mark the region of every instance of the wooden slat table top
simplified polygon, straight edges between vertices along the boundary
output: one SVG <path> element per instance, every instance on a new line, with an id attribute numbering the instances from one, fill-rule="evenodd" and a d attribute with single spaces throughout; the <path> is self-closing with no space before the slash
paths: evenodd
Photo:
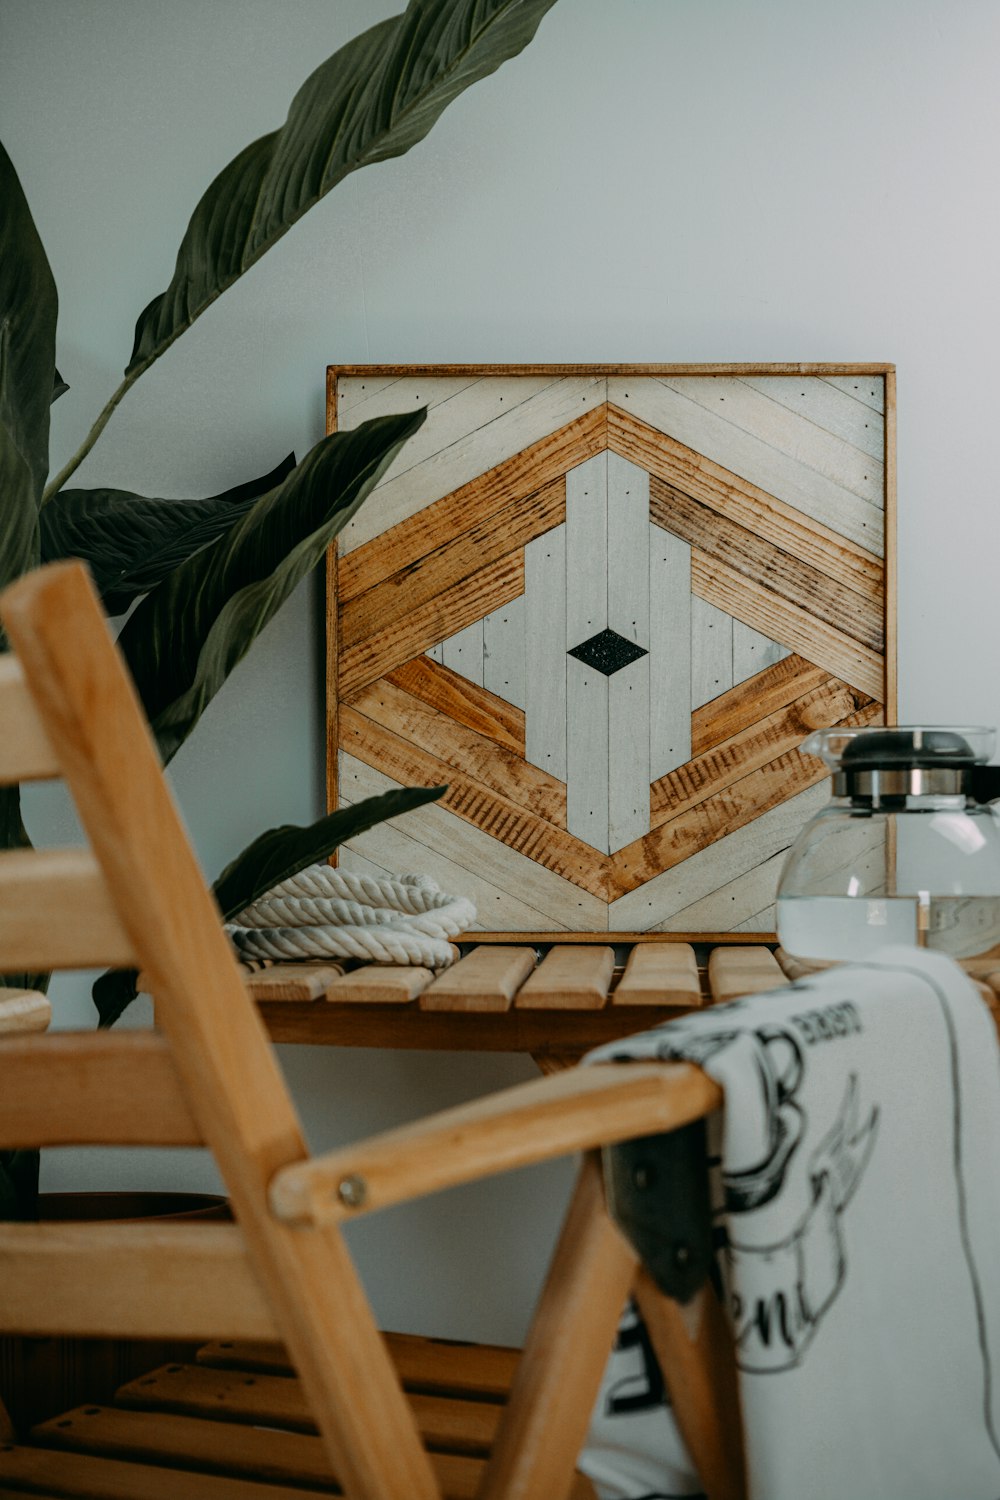
<path id="1" fill-rule="evenodd" d="M 762 962 L 780 983 L 782 976 L 768 946 L 757 940 L 712 949 L 665 935 L 640 943 L 619 934 L 574 934 L 557 943 L 550 934 L 508 936 L 508 942 L 470 941 L 458 963 L 436 976 L 428 969 L 306 961 L 256 968 L 247 975 L 247 987 L 258 1002 L 272 1038 L 277 1042 L 435 1050 L 496 1050 L 573 1055 L 714 1001 L 709 974 L 757 973 Z M 710 952 L 724 952 L 728 966 L 710 969 Z"/>

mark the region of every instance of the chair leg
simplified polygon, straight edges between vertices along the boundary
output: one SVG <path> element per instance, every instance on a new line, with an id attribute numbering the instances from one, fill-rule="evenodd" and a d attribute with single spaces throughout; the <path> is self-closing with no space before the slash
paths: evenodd
<path id="1" fill-rule="evenodd" d="M 664 1378 L 678 1426 L 709 1500 L 746 1500 L 747 1494 L 738 1388 L 732 1335 L 712 1286 L 706 1282 L 689 1304 L 682 1305 L 665 1296 L 644 1270 L 640 1272 L 633 1290 Z"/>
<path id="2" fill-rule="evenodd" d="M 584 1160 L 573 1199 L 515 1377 L 478 1500 L 565 1500 L 572 1486 L 577 1458 L 583 1445 L 600 1382 L 637 1266 L 637 1257 L 607 1215 L 599 1156 L 591 1152 Z"/>

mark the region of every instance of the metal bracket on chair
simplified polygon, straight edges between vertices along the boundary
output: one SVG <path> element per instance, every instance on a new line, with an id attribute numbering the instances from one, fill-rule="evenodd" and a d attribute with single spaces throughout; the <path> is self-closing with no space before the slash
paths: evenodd
<path id="1" fill-rule="evenodd" d="M 683 1303 L 691 1300 L 709 1274 L 713 1258 L 711 1213 L 706 1162 L 706 1127 L 703 1119 L 670 1132 L 646 1137 L 603 1148 L 604 1174 L 609 1211 L 659 1287 L 669 1297 Z"/>

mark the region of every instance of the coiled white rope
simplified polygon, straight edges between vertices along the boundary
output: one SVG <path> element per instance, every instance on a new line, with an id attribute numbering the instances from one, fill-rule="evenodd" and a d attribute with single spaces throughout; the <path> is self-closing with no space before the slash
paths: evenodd
<path id="1" fill-rule="evenodd" d="M 243 958 L 278 959 L 342 957 L 391 964 L 444 968 L 453 962 L 457 953 L 450 940 L 471 926 L 477 915 L 472 901 L 447 895 L 429 877 L 413 874 L 400 877 L 372 878 L 316 864 L 272 888 L 267 894 L 243 910 L 225 929 Z"/>

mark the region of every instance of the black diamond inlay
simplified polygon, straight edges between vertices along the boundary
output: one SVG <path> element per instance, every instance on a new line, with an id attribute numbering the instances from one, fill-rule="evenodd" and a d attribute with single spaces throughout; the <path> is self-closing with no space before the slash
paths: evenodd
<path id="1" fill-rule="evenodd" d="M 622 637 L 612 629 L 605 629 L 581 644 L 571 649 L 568 654 L 609 677 L 647 653 L 645 649 Z"/>

